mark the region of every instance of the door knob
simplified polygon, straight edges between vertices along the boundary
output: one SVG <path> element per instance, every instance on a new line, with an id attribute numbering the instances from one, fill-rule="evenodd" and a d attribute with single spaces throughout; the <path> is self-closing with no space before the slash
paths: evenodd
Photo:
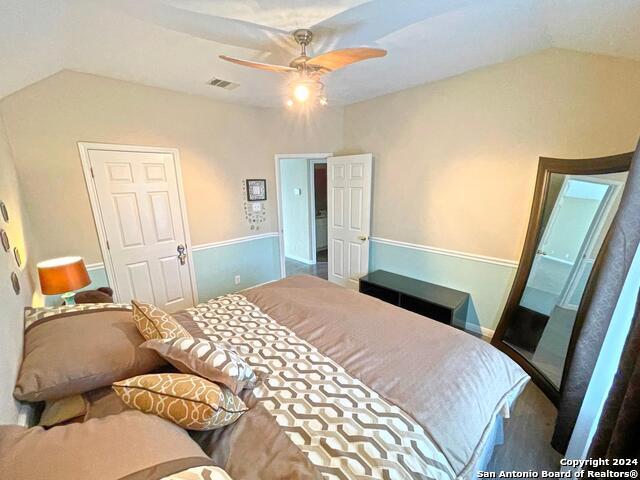
<path id="1" fill-rule="evenodd" d="M 185 246 L 181 244 L 180 243 L 177 247 L 178 256 L 177 256 L 179 260 L 181 265 L 185 265 L 186 258 L 187 256 L 185 252 L 186 250 Z"/>
<path id="2" fill-rule="evenodd" d="M 359 236 L 358 238 L 359 240 L 364 241 L 368 240 L 368 236 Z"/>

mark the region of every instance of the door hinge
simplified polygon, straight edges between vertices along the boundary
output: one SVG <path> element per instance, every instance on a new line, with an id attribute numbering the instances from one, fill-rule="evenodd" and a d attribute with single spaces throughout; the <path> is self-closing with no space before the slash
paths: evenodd
<path id="1" fill-rule="evenodd" d="M 92 179 L 93 178 L 95 178 L 94 171 L 92 167 L 90 167 L 90 171 Z"/>
<path id="2" fill-rule="evenodd" d="M 108 239 L 106 242 L 106 246 L 109 251 L 110 249 L 110 245 Z"/>

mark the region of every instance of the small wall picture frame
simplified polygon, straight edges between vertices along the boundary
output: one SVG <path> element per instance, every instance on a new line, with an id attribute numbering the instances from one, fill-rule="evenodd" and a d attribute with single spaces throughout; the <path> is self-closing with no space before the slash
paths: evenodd
<path id="1" fill-rule="evenodd" d="M 10 242 L 6 231 L 4 230 L 0 230 L 0 241 L 2 244 L 3 248 L 5 252 L 9 252 L 10 250 Z"/>
<path id="2" fill-rule="evenodd" d="M 247 200 L 251 202 L 260 201 L 266 201 L 267 199 L 266 179 L 247 179 L 246 182 Z"/>
<path id="3" fill-rule="evenodd" d="M 13 251 L 15 260 L 18 267 L 19 269 L 22 265 L 22 261 L 19 249 L 17 248 L 19 247 L 14 247 Z"/>
<path id="4" fill-rule="evenodd" d="M 19 280 L 17 275 L 14 271 L 11 274 L 11 281 L 13 289 L 16 295 L 19 295 L 21 291 L 21 288 Z"/>
<path id="5" fill-rule="evenodd" d="M 0 214 L 5 222 L 8 223 L 9 221 L 9 214 L 5 203 L 1 201 L 0 202 Z"/>

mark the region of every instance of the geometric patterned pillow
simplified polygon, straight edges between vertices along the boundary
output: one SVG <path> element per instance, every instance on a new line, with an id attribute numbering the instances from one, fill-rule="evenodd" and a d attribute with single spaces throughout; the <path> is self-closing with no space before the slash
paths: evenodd
<path id="1" fill-rule="evenodd" d="M 186 429 L 195 430 L 211 430 L 231 424 L 241 416 L 248 409 L 242 400 L 236 396 L 228 389 L 196 376 L 187 374 L 163 373 L 165 374 L 148 374 L 113 383 L 112 387 L 116 393 L 127 406 L 162 417 Z"/>
<path id="2" fill-rule="evenodd" d="M 143 303 L 136 300 L 132 300 L 133 312 L 133 319 L 142 336 L 147 340 L 180 337 L 192 337 L 171 315 L 151 304 Z"/>
<path id="3" fill-rule="evenodd" d="M 223 347 L 207 339 L 176 337 L 178 338 L 156 339 L 149 340 L 140 345 L 141 348 L 147 348 L 153 350 L 183 373 L 191 373 L 205 378 L 213 382 L 222 384 L 228 387 L 232 392 L 237 394 L 245 388 L 253 388 L 256 383 L 256 376 L 251 367 L 232 350 Z"/>
<path id="4" fill-rule="evenodd" d="M 194 467 L 170 475 L 162 478 L 161 480 L 232 480 L 230 476 L 225 471 L 218 467 L 210 466 L 200 466 Z"/>

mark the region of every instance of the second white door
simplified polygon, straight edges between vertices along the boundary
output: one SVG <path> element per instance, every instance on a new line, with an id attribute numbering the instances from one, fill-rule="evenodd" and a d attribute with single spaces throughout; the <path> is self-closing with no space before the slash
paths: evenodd
<path id="1" fill-rule="evenodd" d="M 81 145 L 81 151 L 89 164 L 96 195 L 94 213 L 100 225 L 108 251 L 104 259 L 109 262 L 110 280 L 120 302 L 128 302 L 133 299 L 151 303 L 170 312 L 192 306 L 194 302 L 193 267 L 189 257 L 184 210 L 180 195 L 176 153 L 166 152 L 113 150 L 89 145 Z"/>
<path id="2" fill-rule="evenodd" d="M 328 158 L 328 227 L 329 281 L 357 290 L 359 278 L 368 272 L 371 207 L 372 160 L 372 154 L 363 154 Z"/>

